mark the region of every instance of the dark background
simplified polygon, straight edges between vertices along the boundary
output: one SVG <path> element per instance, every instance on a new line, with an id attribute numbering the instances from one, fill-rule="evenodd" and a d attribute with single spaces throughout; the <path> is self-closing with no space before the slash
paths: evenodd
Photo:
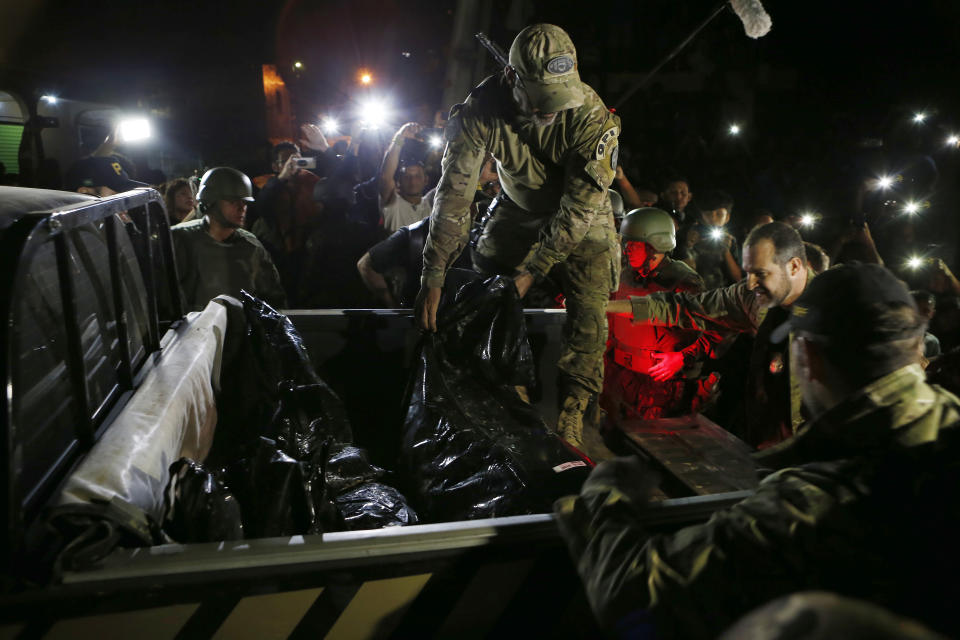
<path id="1" fill-rule="evenodd" d="M 917 156 L 930 157 L 938 171 L 926 227 L 934 236 L 955 238 L 956 151 L 943 143 L 949 133 L 960 130 L 956 44 L 960 35 L 960 3 L 943 0 L 903 2 L 765 0 L 774 30 L 759 41 L 747 38 L 737 17 L 727 10 L 715 20 L 643 90 L 621 105 L 618 98 L 709 13 L 714 2 L 667 0 L 572 3 L 492 1 L 488 32 L 506 48 L 519 25 L 548 20 L 567 28 L 578 48 L 581 75 L 623 118 L 624 167 L 636 184 L 653 188 L 672 172 L 689 177 L 693 191 L 722 186 L 737 196 L 736 216 L 765 207 L 780 215 L 812 208 L 828 216 L 843 216 L 850 207 L 851 182 L 871 171 L 897 171 Z M 196 148 L 205 165 L 230 163 L 254 174 L 268 171 L 260 72 L 263 63 L 276 64 L 288 85 L 298 122 L 314 121 L 321 112 L 348 116 L 366 94 L 390 97 L 397 125 L 408 119 L 426 120 L 440 105 L 456 4 L 453 0 L 253 2 L 56 2 L 32 2 L 0 13 L 0 74 L 32 81 L 37 91 L 150 110 L 164 121 L 163 133 L 184 147 Z M 363 66 L 376 78 L 372 88 L 359 88 L 355 74 Z M 743 134 L 733 139 L 726 131 L 732 121 L 743 126 Z M 920 109 L 930 116 L 922 126 L 910 119 Z"/>

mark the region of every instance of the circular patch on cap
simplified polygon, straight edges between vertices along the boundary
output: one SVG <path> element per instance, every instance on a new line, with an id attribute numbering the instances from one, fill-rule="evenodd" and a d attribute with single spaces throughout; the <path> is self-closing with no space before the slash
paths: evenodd
<path id="1" fill-rule="evenodd" d="M 549 73 L 554 74 L 564 74 L 570 72 L 575 66 L 574 60 L 570 56 L 562 55 L 554 58 L 549 61 L 546 68 Z"/>

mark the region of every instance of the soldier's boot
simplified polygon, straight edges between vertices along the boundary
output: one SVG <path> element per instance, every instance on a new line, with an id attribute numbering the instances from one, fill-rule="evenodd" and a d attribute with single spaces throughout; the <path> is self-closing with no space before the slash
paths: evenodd
<path id="1" fill-rule="evenodd" d="M 563 401 L 557 425 L 558 434 L 566 441 L 578 449 L 583 450 L 583 418 L 589 402 L 589 397 L 580 397 L 576 395 L 566 396 Z"/>

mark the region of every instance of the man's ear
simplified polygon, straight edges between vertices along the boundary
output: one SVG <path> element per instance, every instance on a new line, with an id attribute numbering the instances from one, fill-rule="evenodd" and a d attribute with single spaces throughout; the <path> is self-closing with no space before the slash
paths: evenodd
<path id="1" fill-rule="evenodd" d="M 799 257 L 794 257 L 790 259 L 790 275 L 795 276 L 799 273 L 803 271 L 803 263 Z"/>

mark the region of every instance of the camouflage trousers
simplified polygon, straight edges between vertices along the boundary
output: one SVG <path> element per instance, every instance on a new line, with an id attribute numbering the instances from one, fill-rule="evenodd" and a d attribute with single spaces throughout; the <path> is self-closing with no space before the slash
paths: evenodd
<path id="1" fill-rule="evenodd" d="M 555 266 L 548 275 L 559 283 L 564 295 L 567 314 L 558 368 L 561 406 L 567 396 L 585 400 L 600 392 L 603 385 L 603 356 L 608 332 L 605 308 L 610 292 L 617 289 L 620 269 L 620 249 L 613 223 L 613 214 L 597 218 L 580 244 L 570 253 L 565 262 Z M 547 228 L 552 217 L 550 213 L 530 213 L 505 198 L 498 200 L 483 228 L 473 255 L 475 269 L 485 275 L 515 275 L 539 242 L 541 233 Z"/>

